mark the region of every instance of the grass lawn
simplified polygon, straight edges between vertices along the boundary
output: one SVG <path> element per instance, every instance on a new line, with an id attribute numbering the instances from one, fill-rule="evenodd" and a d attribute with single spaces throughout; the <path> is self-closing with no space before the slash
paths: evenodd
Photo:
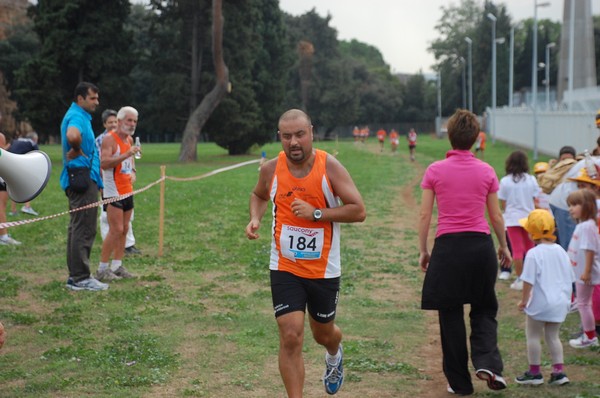
<path id="1" fill-rule="evenodd" d="M 243 233 L 248 220 L 248 197 L 257 179 L 256 163 L 196 181 L 165 181 L 164 254 L 159 258 L 159 185 L 135 195 L 136 214 L 133 224 L 140 256 L 126 257 L 123 264 L 140 278 L 112 283 L 106 292 L 70 292 L 64 287 L 68 275 L 65 258 L 68 215 L 11 228 L 11 235 L 24 243 L 17 247 L 0 246 L 0 319 L 6 328 L 7 342 L 0 352 L 0 397 L 285 397 L 277 366 L 278 336 L 272 310 L 268 277 L 270 210 L 264 218 L 259 241 L 248 241 Z M 417 223 L 420 178 L 427 164 L 442 158 L 449 146 L 446 140 L 419 135 L 416 163 L 409 162 L 405 144 L 395 157 L 387 149 L 381 154 L 375 139 L 363 145 L 347 141 L 315 142 L 315 147 L 338 153 L 338 159 L 346 166 L 364 197 L 368 214 L 365 223 L 342 226 L 342 288 L 337 321 L 344 333 L 346 379 L 338 397 L 448 397 L 442 372 L 436 314 L 419 310 L 422 274 L 418 267 Z M 505 392 L 491 393 L 476 381 L 477 396 L 514 397 L 600 397 L 600 349 L 577 351 L 568 346 L 569 335 L 578 328 L 578 314 L 570 314 L 561 331 L 567 372 L 572 384 L 561 388 L 523 388 L 512 382 Z M 190 165 L 177 163 L 179 144 L 144 144 L 144 157 L 137 161 L 138 179 L 136 190 L 160 179 L 160 165 L 166 165 L 166 176 L 190 177 L 259 157 L 263 149 L 271 159 L 281 148 L 276 142 L 257 149 L 249 156 L 232 157 L 214 144 L 202 144 L 198 146 L 199 161 Z M 505 377 L 510 381 L 527 368 L 523 315 L 516 310 L 520 292 L 511 291 L 506 283 L 499 282 L 497 290 L 501 306 L 499 317 L 499 345 L 505 361 Z M 52 158 L 53 168 L 49 185 L 31 205 L 44 217 L 66 211 L 68 202 L 58 183 L 61 167 L 59 146 L 41 147 Z M 321 381 L 324 350 L 312 341 L 309 333 L 305 337 L 306 397 L 326 397 Z M 489 142 L 485 157 L 503 177 L 504 161 L 514 148 Z M 97 269 L 101 244 L 99 233 L 91 255 L 92 271 Z M 543 372 L 549 377 L 549 355 L 544 353 Z M 21 214 L 8 221 L 24 219 L 30 216 Z"/>

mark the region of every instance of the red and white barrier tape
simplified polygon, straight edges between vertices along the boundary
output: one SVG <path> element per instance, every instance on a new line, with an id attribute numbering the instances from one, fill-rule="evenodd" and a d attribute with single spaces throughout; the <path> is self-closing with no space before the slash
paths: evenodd
<path id="1" fill-rule="evenodd" d="M 260 162 L 262 159 L 256 159 L 236 164 L 219 169 L 203 174 L 203 175 L 185 178 L 166 176 L 167 179 L 175 181 L 192 181 L 202 179 L 222 172 L 227 171 L 244 166 L 251 164 Z"/>
<path id="2" fill-rule="evenodd" d="M 162 177 L 156 181 L 144 187 L 127 194 L 102 200 L 77 208 L 56 214 L 42 217 L 23 220 L 0 223 L 0 229 L 19 226 L 63 216 L 68 214 L 93 208 L 109 203 L 112 203 L 142 192 L 162 182 L 163 180 L 168 179 L 176 181 L 190 181 L 202 179 L 222 172 L 230 170 L 250 164 L 260 162 L 260 159 L 257 159 L 236 164 L 212 171 L 199 176 L 184 178 L 172 177 L 168 176 Z"/>
<path id="3" fill-rule="evenodd" d="M 101 206 L 108 203 L 112 203 L 142 192 L 163 181 L 165 178 L 161 177 L 160 179 L 144 187 L 134 191 L 117 197 L 113 197 L 85 205 L 84 206 L 56 214 L 42 217 L 23 220 L 17 221 L 13 221 L 4 223 L 0 223 L 0 229 L 5 228 L 14 227 L 31 223 L 55 218 L 66 215 L 72 213 L 89 209 Z"/>

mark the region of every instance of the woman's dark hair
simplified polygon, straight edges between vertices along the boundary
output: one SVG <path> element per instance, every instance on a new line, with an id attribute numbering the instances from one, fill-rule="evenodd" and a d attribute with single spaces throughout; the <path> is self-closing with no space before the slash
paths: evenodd
<path id="1" fill-rule="evenodd" d="M 505 162 L 505 170 L 507 175 L 512 175 L 512 178 L 515 183 L 520 181 L 521 179 L 525 178 L 525 175 L 529 173 L 528 158 L 525 152 L 518 150 L 511 153 L 507 158 Z"/>
<path id="2" fill-rule="evenodd" d="M 479 122 L 476 115 L 469 111 L 464 109 L 459 109 L 448 119 L 447 129 L 450 142 L 453 149 L 468 150 L 472 147 L 476 140 L 480 130 Z"/>

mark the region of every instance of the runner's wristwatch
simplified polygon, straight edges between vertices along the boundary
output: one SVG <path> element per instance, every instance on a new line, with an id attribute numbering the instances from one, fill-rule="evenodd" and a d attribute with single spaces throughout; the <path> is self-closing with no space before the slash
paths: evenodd
<path id="1" fill-rule="evenodd" d="M 323 215 L 322 211 L 319 209 L 315 209 L 313 213 L 313 220 L 316 221 L 320 221 Z"/>

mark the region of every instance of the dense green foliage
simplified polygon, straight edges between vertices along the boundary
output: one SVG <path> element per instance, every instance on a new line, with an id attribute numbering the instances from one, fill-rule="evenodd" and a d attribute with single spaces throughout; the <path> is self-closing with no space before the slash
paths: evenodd
<path id="1" fill-rule="evenodd" d="M 30 7 L 30 13 L 34 23 L 34 30 L 40 42 L 39 51 L 29 55 L 28 60 L 14 72 L 15 78 L 12 90 L 18 102 L 20 111 L 43 136 L 57 133 L 62 116 L 72 100 L 74 88 L 78 82 L 83 80 L 92 81 L 102 88 L 102 98 L 105 103 L 124 104 L 127 100 L 130 86 L 127 77 L 134 61 L 128 54 L 130 37 L 123 27 L 130 8 L 128 0 L 85 1 L 73 0 L 39 0 L 36 6 Z"/>
<path id="2" fill-rule="evenodd" d="M 71 101 L 73 87 L 81 80 L 94 81 L 100 88 L 100 110 L 133 104 L 140 112 L 138 131 L 144 141 L 178 141 L 190 114 L 214 85 L 214 70 L 212 58 L 211 0 L 152 1 L 146 6 L 125 1 L 91 2 L 42 0 L 29 8 L 33 24 L 18 27 L 0 46 L 6 56 L 0 60 L 0 70 L 5 70 L 7 83 L 19 107 L 18 117 L 29 121 L 45 141 L 50 136 L 57 136 L 61 118 Z M 330 25 L 331 16 L 321 17 L 313 10 L 297 17 L 285 14 L 279 9 L 277 0 L 261 1 L 224 1 L 224 55 L 233 90 L 219 105 L 203 128 L 201 140 L 212 140 L 232 154 L 244 153 L 255 144 L 261 145 L 273 139 L 279 114 L 290 107 L 303 108 L 311 114 L 318 132 L 327 134 L 337 126 L 431 120 L 436 102 L 423 98 L 434 98 L 435 87 L 427 83 L 422 74 L 416 77 L 412 88 L 407 89 L 391 72 L 378 49 L 355 40 L 348 42 L 339 41 L 335 30 Z M 301 43 L 308 43 L 314 50 L 309 63 L 304 63 L 298 50 Z M 305 99 L 302 93 L 302 84 L 306 84 Z M 97 116 L 94 127 L 100 128 Z"/>
<path id="3" fill-rule="evenodd" d="M 138 131 L 145 142 L 179 141 L 189 116 L 215 84 L 212 54 L 211 0 L 151 0 L 148 5 L 129 4 L 127 0 L 86 1 L 72 0 L 40 0 L 30 8 L 31 23 L 11 28 L 8 37 L 0 42 L 0 68 L 19 111 L 15 116 L 19 120 L 28 120 L 46 142 L 48 136 L 57 136 L 61 117 L 71 101 L 73 87 L 80 80 L 92 81 L 100 86 L 100 110 L 133 104 L 140 112 Z M 224 56 L 233 90 L 221 102 L 202 129 L 200 140 L 215 142 L 232 154 L 246 153 L 254 144 L 261 145 L 274 139 L 278 114 L 291 107 L 304 109 L 312 116 L 317 132 L 327 137 L 335 128 L 407 122 L 433 121 L 437 113 L 436 81 L 420 73 L 402 81 L 393 75 L 378 49 L 356 40 L 340 41 L 334 28 L 330 26 L 331 16 L 320 16 L 314 9 L 297 17 L 281 12 L 277 0 L 224 1 Z M 514 92 L 524 94 L 531 84 L 532 19 L 513 21 L 502 2 L 462 0 L 442 7 L 443 14 L 435 28 L 439 37 L 429 46 L 442 77 L 442 115 L 448 115 L 463 104 L 462 72 L 468 57 L 465 37 L 472 38 L 473 94 L 474 111 L 480 115 L 491 102 L 491 21 L 485 16 L 490 12 L 497 17 L 496 36 L 506 41 L 497 45 L 497 103 L 500 107 L 508 102 L 509 39 L 511 26 L 515 26 L 514 44 Z M 539 20 L 538 62 L 544 62 L 544 46 L 551 41 L 556 43 L 550 67 L 551 76 L 556 76 L 561 24 L 546 20 Z M 596 47 L 600 46 L 600 19 L 595 18 Z M 540 70 L 537 83 L 543 85 L 544 70 Z M 99 117 L 94 117 L 94 125 L 99 130 Z"/>

